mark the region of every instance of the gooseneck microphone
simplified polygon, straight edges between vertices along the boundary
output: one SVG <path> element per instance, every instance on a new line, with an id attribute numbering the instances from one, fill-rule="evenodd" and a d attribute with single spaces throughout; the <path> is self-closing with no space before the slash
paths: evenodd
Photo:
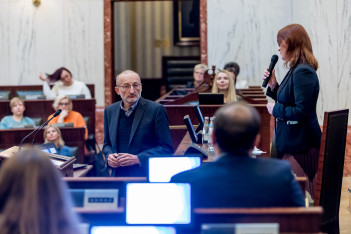
<path id="1" fill-rule="evenodd" d="M 275 54 L 274 54 L 271 59 L 271 62 L 269 66 L 268 71 L 270 73 L 268 77 L 263 81 L 262 86 L 262 87 L 266 87 L 272 74 L 272 72 L 278 60 L 278 56 Z"/>
<path id="2" fill-rule="evenodd" d="M 39 131 L 50 121 L 54 118 L 58 116 L 62 111 L 60 108 L 59 110 L 57 110 L 51 118 L 37 128 L 35 129 L 23 138 L 19 145 L 20 149 L 21 147 L 21 146 L 26 139 L 31 135 L 36 132 L 36 133 L 33 138 L 32 144 L 33 146 L 35 142 L 35 138 Z"/>

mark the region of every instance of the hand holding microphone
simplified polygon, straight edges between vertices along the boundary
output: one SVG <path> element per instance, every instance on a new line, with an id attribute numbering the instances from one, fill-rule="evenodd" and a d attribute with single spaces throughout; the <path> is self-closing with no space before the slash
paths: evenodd
<path id="1" fill-rule="evenodd" d="M 262 86 L 262 87 L 266 87 L 268 83 L 270 85 L 268 86 L 272 89 L 277 85 L 277 81 L 276 80 L 274 67 L 278 60 L 278 56 L 277 55 L 273 55 L 271 59 L 271 62 L 268 68 L 265 70 L 263 79 L 264 79 Z"/>

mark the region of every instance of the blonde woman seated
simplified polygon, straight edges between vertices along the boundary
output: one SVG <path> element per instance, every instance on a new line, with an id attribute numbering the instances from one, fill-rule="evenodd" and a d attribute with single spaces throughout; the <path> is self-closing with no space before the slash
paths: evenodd
<path id="1" fill-rule="evenodd" d="M 22 149 L 20 152 L 3 162 L 0 172 L 0 229 L 2 234 L 67 234 L 80 233 L 78 219 L 73 211 L 72 206 L 71 198 L 67 192 L 68 190 L 61 177 L 60 171 L 56 168 L 47 156 L 42 152 L 32 149 Z"/>
<path id="2" fill-rule="evenodd" d="M 85 139 L 89 138 L 88 137 L 88 132 L 87 130 L 85 121 L 82 115 L 78 112 L 72 110 L 73 108 L 72 100 L 67 96 L 58 96 L 55 100 L 53 104 L 53 107 L 56 112 L 59 108 L 60 109 L 62 110 L 61 114 L 57 117 L 52 119 L 48 124 L 65 123 L 73 123 L 74 128 L 75 127 L 84 127 L 85 129 Z M 53 114 L 48 117 L 49 120 L 53 115 Z"/>
<path id="3" fill-rule="evenodd" d="M 73 156 L 73 153 L 70 147 L 66 146 L 64 141 L 63 141 L 60 129 L 56 126 L 54 125 L 50 125 L 46 127 L 44 131 L 44 139 L 45 143 L 54 143 L 57 151 L 57 154 L 65 156 L 69 156 L 69 157 Z"/>
<path id="4" fill-rule="evenodd" d="M 235 88 L 234 81 L 231 77 L 231 73 L 227 71 L 223 70 L 220 70 L 216 75 L 214 80 L 213 83 L 212 89 L 212 93 L 223 93 L 224 95 L 224 103 L 229 103 L 237 101 L 237 98 Z"/>
<path id="5" fill-rule="evenodd" d="M 25 108 L 24 101 L 17 97 L 15 97 L 11 99 L 10 104 L 11 112 L 14 114 L 11 116 L 7 116 L 3 117 L 0 123 L 0 129 L 5 129 L 16 128 L 16 126 L 33 125 L 34 128 L 35 126 L 35 121 L 28 117 L 25 117 L 24 114 Z"/>

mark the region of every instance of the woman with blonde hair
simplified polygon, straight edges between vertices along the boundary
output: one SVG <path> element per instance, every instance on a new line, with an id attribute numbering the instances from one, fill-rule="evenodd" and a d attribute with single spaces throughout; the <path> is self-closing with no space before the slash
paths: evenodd
<path id="1" fill-rule="evenodd" d="M 15 97 L 10 100 L 10 105 L 11 111 L 13 115 L 6 116 L 1 119 L 0 125 L 0 129 L 5 129 L 16 128 L 16 126 L 22 126 L 22 129 L 24 125 L 33 125 L 33 127 L 35 127 L 35 123 L 33 119 L 24 116 L 25 107 L 24 102 L 23 100 L 17 97 Z"/>
<path id="2" fill-rule="evenodd" d="M 54 143 L 57 151 L 57 154 L 65 156 L 74 156 L 70 147 L 66 146 L 64 141 L 62 138 L 61 132 L 59 128 L 57 126 L 53 125 L 50 125 L 46 127 L 44 131 L 44 139 L 45 143 Z"/>
<path id="3" fill-rule="evenodd" d="M 53 107 L 55 111 L 56 111 L 60 109 L 62 110 L 61 114 L 57 117 L 52 119 L 48 124 L 63 123 L 73 123 L 74 128 L 75 127 L 84 127 L 85 129 L 85 139 L 89 138 L 88 137 L 88 133 L 86 125 L 86 123 L 83 117 L 79 112 L 73 111 L 73 107 L 72 100 L 67 96 L 59 96 L 54 100 Z M 53 114 L 48 117 L 49 120 L 53 115 Z"/>
<path id="4" fill-rule="evenodd" d="M 237 98 L 235 88 L 234 79 L 231 78 L 231 73 L 225 70 L 219 70 L 219 72 L 217 73 L 213 82 L 212 91 L 212 93 L 223 93 L 224 95 L 224 103 L 229 103 L 237 101 Z"/>
<path id="5" fill-rule="evenodd" d="M 67 192 L 68 190 L 62 179 L 59 171 L 50 160 L 48 156 L 38 150 L 32 148 L 30 149 L 24 149 L 4 162 L 0 171 L 0 229 L 2 234 L 71 234 L 80 233 L 78 225 L 78 220 L 76 216 L 73 212 L 71 198 Z"/>

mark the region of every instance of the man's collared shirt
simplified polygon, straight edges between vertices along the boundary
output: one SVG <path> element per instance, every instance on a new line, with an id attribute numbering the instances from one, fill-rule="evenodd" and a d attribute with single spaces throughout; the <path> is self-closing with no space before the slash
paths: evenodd
<path id="1" fill-rule="evenodd" d="M 120 106 L 123 111 L 124 111 L 126 116 L 129 117 L 132 113 L 133 111 L 136 107 L 139 101 L 139 100 L 134 104 L 127 110 L 125 110 L 123 105 L 124 105 L 123 101 L 121 101 L 121 105 Z"/>

